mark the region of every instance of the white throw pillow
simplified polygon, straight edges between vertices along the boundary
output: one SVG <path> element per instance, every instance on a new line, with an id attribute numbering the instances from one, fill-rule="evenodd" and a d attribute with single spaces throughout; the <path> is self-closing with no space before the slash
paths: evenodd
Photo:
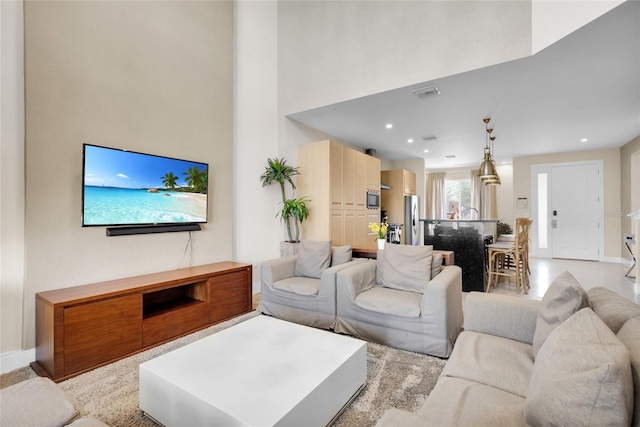
<path id="1" fill-rule="evenodd" d="M 579 311 L 553 330 L 540 349 L 532 373 L 524 411 L 526 423 L 533 426 L 618 426 L 629 425 L 632 417 L 634 392 L 629 353 L 626 347 L 589 307 Z"/>
<path id="2" fill-rule="evenodd" d="M 433 256 L 431 272 L 431 279 L 432 279 L 440 273 L 442 269 L 443 261 L 443 257 L 441 253 L 440 253 L 436 255 L 434 254 Z"/>
<path id="3" fill-rule="evenodd" d="M 331 262 L 331 241 L 315 241 L 307 240 L 300 243 L 295 267 L 295 276 L 309 277 L 316 278 L 320 278 L 323 271 L 329 267 Z"/>
<path id="4" fill-rule="evenodd" d="M 419 246 L 387 244 L 384 250 L 377 251 L 376 272 L 376 284 L 394 289 L 423 293 L 426 285 L 431 280 L 432 256 L 432 246 Z"/>
<path id="5" fill-rule="evenodd" d="M 343 264 L 352 261 L 352 247 L 348 245 L 344 245 L 346 246 L 333 247 L 331 253 L 332 251 L 331 258 L 331 266 L 335 266 Z"/>
<path id="6" fill-rule="evenodd" d="M 569 272 L 562 272 L 551 284 L 543 297 L 540 309 L 538 313 L 533 343 L 533 347 L 534 355 L 537 355 L 540 348 L 549 335 L 555 328 L 582 308 L 589 307 L 589 300 L 586 292 Z"/>

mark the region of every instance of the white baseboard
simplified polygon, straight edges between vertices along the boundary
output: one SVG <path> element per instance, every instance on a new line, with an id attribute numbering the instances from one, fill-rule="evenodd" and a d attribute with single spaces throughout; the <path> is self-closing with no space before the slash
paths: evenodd
<path id="1" fill-rule="evenodd" d="M 601 257 L 598 262 L 616 263 L 631 266 L 632 263 L 633 262 L 622 257 Z"/>
<path id="2" fill-rule="evenodd" d="M 20 368 L 28 366 L 31 362 L 35 361 L 36 352 L 35 351 L 35 347 L 31 349 L 14 351 L 2 354 L 0 354 L 0 374 L 4 374 Z"/>

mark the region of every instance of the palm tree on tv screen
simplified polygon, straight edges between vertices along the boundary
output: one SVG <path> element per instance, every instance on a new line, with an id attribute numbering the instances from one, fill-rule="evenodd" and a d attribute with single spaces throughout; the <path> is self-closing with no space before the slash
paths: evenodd
<path id="1" fill-rule="evenodd" d="M 161 177 L 163 184 L 166 188 L 174 189 L 177 185 L 176 183 L 179 177 L 174 174 L 172 173 L 174 172 L 168 172 L 163 176 Z"/>
<path id="2" fill-rule="evenodd" d="M 197 166 L 193 166 L 182 174 L 186 176 L 185 181 L 190 188 L 195 192 L 202 193 L 207 193 L 208 170 L 206 169 L 201 172 Z"/>

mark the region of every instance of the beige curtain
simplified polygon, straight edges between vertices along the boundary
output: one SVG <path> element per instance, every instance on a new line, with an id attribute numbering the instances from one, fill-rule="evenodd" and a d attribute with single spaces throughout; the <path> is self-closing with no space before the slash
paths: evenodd
<path id="1" fill-rule="evenodd" d="M 445 202 L 446 198 L 445 187 L 445 173 L 429 173 L 426 177 L 426 219 L 445 219 Z"/>
<path id="2" fill-rule="evenodd" d="M 471 192 L 471 206 L 479 211 L 479 219 L 497 219 L 496 185 L 485 185 L 479 177 L 476 170 L 470 170 Z"/>

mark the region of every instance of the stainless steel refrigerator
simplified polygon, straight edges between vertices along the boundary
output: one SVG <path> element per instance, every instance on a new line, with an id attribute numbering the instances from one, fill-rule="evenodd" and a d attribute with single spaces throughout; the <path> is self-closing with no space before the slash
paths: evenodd
<path id="1" fill-rule="evenodd" d="M 405 242 L 406 245 L 419 245 L 420 238 L 419 234 L 420 232 L 419 209 L 419 197 L 416 195 L 405 196 L 405 224 L 404 228 Z"/>

